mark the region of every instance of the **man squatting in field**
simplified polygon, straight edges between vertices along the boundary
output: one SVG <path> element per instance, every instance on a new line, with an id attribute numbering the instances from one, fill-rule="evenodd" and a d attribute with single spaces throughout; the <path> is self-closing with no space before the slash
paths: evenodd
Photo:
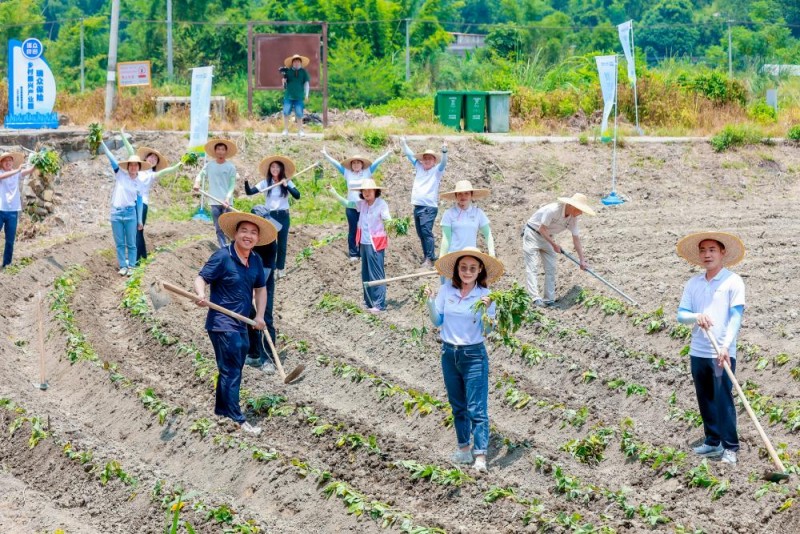
<path id="1" fill-rule="evenodd" d="M 720 232 L 703 232 L 689 235 L 680 240 L 677 245 L 677 254 L 693 264 L 705 268 L 705 272 L 692 277 L 686 285 L 679 306 L 677 318 L 681 324 L 694 324 L 690 346 L 691 370 L 703 423 L 705 439 L 703 444 L 694 448 L 695 453 L 704 457 L 720 457 L 723 463 L 735 464 L 739 443 L 737 433 L 736 411 L 732 391 L 732 383 L 723 368 L 723 362 L 727 362 L 734 373 L 736 365 L 736 340 L 741 324 L 745 302 L 745 287 L 741 277 L 726 268 L 740 262 L 746 250 L 740 239 L 732 234 Z M 721 352 L 717 355 L 707 336 L 713 336 L 718 343 Z"/>
<path id="2" fill-rule="evenodd" d="M 251 309 L 254 294 L 256 305 L 255 325 L 256 330 L 265 330 L 264 314 L 267 298 L 265 274 L 260 256 L 253 252 L 253 248 L 274 241 L 277 233 L 274 226 L 263 218 L 249 213 L 229 212 L 221 215 L 219 219 L 220 228 L 234 242 L 221 248 L 214 253 L 200 271 L 194 283 L 196 293 L 201 299 L 196 303 L 200 306 L 207 306 L 205 292 L 206 284 L 210 285 L 210 301 L 239 314 L 247 316 Z M 238 423 L 243 431 L 256 435 L 261 432 L 261 428 L 250 425 L 241 411 L 239 398 L 242 372 L 249 346 L 247 327 L 244 323 L 214 310 L 209 310 L 205 326 L 214 349 L 219 373 L 216 391 L 215 415 L 227 417 Z"/>

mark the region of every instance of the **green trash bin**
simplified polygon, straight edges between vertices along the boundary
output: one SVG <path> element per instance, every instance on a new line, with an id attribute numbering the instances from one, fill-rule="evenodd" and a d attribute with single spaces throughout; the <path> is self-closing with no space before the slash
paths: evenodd
<path id="1" fill-rule="evenodd" d="M 505 133 L 509 132 L 510 100 L 511 91 L 490 91 L 488 94 L 488 131 L 492 133 Z"/>
<path id="2" fill-rule="evenodd" d="M 464 115 L 465 131 L 484 133 L 486 122 L 486 104 L 487 92 L 483 91 L 465 91 L 465 110 Z"/>
<path id="3" fill-rule="evenodd" d="M 438 91 L 434 103 L 434 115 L 438 116 L 441 123 L 446 126 L 459 130 L 461 129 L 461 121 L 463 113 L 463 93 L 460 91 Z"/>

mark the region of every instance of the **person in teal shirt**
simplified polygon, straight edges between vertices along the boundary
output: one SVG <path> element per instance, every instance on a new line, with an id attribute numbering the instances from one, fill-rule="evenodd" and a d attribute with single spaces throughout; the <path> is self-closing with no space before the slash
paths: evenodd
<path id="1" fill-rule="evenodd" d="M 227 160 L 237 154 L 237 147 L 234 142 L 226 139 L 215 138 L 207 142 L 204 148 L 207 156 L 210 160 L 196 178 L 193 189 L 199 192 L 203 179 L 208 178 L 208 193 L 217 200 L 209 200 L 217 238 L 220 248 L 224 248 L 228 243 L 227 239 L 219 224 L 219 217 L 224 213 L 229 212 L 232 204 L 237 174 L 235 166 Z"/>
<path id="2" fill-rule="evenodd" d="M 283 135 L 288 135 L 288 122 L 292 109 L 294 109 L 296 122 L 298 126 L 298 131 L 300 136 L 304 135 L 303 127 L 304 103 L 308 101 L 310 86 L 310 77 L 305 68 L 310 62 L 309 58 L 295 53 L 294 55 L 286 58 L 284 62 L 286 69 L 282 69 L 284 73 L 283 84 L 285 91 L 283 105 L 283 116 L 284 124 Z"/>

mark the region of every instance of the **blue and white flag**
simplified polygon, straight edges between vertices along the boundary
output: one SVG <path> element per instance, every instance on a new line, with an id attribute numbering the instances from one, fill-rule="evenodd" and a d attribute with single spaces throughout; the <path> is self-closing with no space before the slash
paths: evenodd
<path id="1" fill-rule="evenodd" d="M 198 152 L 202 152 L 208 136 L 211 93 L 213 74 L 213 66 L 206 66 L 192 69 L 192 78 L 190 112 L 190 131 L 189 150 Z"/>
<path id="2" fill-rule="evenodd" d="M 606 141 L 611 139 L 608 134 L 608 119 L 616 101 L 617 81 L 617 55 L 611 55 L 607 56 L 595 56 L 598 69 L 600 83 L 604 104 L 601 132 L 601 140 Z"/>
<path id="3" fill-rule="evenodd" d="M 617 26 L 620 39 L 627 64 L 627 74 L 630 82 L 635 85 L 636 83 L 636 75 L 635 62 L 632 47 L 632 20 L 630 20 Z"/>

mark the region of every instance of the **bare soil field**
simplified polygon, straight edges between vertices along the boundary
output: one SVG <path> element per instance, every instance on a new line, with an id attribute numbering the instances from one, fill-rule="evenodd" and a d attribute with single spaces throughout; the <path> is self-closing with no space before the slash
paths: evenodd
<path id="1" fill-rule="evenodd" d="M 176 299 L 161 309 L 154 309 L 147 292 L 162 279 L 187 288 L 216 246 L 210 223 L 171 220 L 165 205 L 182 194 L 171 186 L 156 188 L 151 196 L 152 221 L 146 228 L 152 259 L 128 279 L 117 275 L 107 211 L 112 183 L 106 159 L 67 163 L 57 183 L 57 212 L 16 247 L 17 269 L 0 273 L 0 533 L 161 533 L 178 517 L 181 532 L 299 532 L 379 532 L 386 529 L 417 533 L 574 532 L 800 533 L 800 402 L 799 237 L 800 151 L 796 145 L 757 146 L 717 155 L 707 143 L 630 144 L 619 150 L 619 191 L 629 202 L 581 219 L 581 236 L 591 266 L 638 300 L 638 307 L 623 304 L 599 282 L 560 259 L 557 307 L 527 312 L 514 347 L 498 342 L 490 345 L 490 419 L 492 430 L 487 474 L 450 464 L 455 438 L 441 374 L 437 336 L 417 299 L 423 279 L 388 285 L 388 312 L 376 318 L 361 311 L 360 266 L 348 263 L 342 224 L 291 224 L 286 278 L 277 281 L 276 316 L 284 367 L 306 364 L 302 378 L 291 385 L 246 366 L 241 400 L 249 418 L 265 429 L 259 437 L 245 436 L 213 415 L 215 360 L 200 307 Z M 742 447 L 735 468 L 693 457 L 690 447 L 703 438 L 685 347 L 689 341 L 674 319 L 683 286 L 695 270 L 675 255 L 675 243 L 685 233 L 710 228 L 734 230 L 747 245 L 747 258 L 735 268 L 746 280 L 747 298 L 737 375 L 793 477 L 786 483 L 766 483 L 760 475 L 771 466 L 755 429 L 742 408 L 738 422 Z M 612 153 L 608 146 L 552 143 L 491 145 L 467 138 L 451 144 L 443 191 L 462 178 L 493 192 L 481 205 L 491 220 L 498 255 L 508 269 L 497 290 L 525 283 L 519 230 L 537 206 L 579 191 L 596 200 L 609 192 Z M 286 153 L 302 168 L 321 159 L 319 139 L 240 138 L 238 193 L 266 154 Z M 380 168 L 385 197 L 394 216 L 410 216 L 411 167 L 398 150 Z M 418 270 L 421 251 L 413 227 L 408 235 L 391 238 L 386 258 L 387 277 Z M 178 135 L 133 133 L 133 144 L 153 146 L 178 159 L 187 140 Z M 43 300 L 45 365 L 49 390 L 36 389 L 40 374 L 37 307 Z M 325 141 L 330 153 L 376 152 L 345 139 Z M 301 194 L 312 195 L 311 178 L 300 183 Z M 335 205 L 320 192 L 319 207 Z M 431 138 L 426 145 L 437 150 L 442 141 Z M 326 166 L 324 180 L 339 178 Z"/>

